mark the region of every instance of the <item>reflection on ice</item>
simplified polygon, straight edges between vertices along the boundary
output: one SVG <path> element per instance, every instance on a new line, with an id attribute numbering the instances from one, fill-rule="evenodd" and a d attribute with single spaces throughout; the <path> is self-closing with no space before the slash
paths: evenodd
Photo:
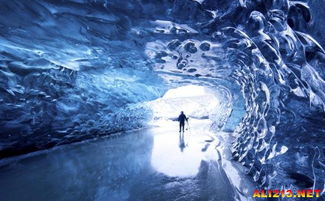
<path id="1" fill-rule="evenodd" d="M 194 136 L 190 136 L 186 133 L 184 134 L 180 134 L 176 132 L 172 133 L 162 133 L 155 136 L 154 141 L 152 153 L 151 163 L 154 168 L 159 172 L 163 173 L 171 177 L 184 177 L 195 176 L 198 172 L 201 160 L 203 156 L 200 150 L 203 146 L 195 142 Z M 177 130 L 177 125 L 175 127 Z"/>
<path id="2" fill-rule="evenodd" d="M 184 149 L 187 145 L 185 142 L 185 139 L 184 132 L 180 132 L 179 135 L 179 147 L 181 151 L 182 153 Z"/>
<path id="3" fill-rule="evenodd" d="M 179 136 L 177 122 L 170 121 L 161 127 L 132 133 L 115 138 L 101 139 L 96 141 L 64 146 L 56 149 L 28 156 L 20 160 L 8 161 L 8 165 L 0 166 L 0 190 L 1 200 L 20 201 L 64 201 L 73 201 L 77 200 L 84 201 L 92 200 L 97 201 L 124 201 L 147 200 L 155 201 L 160 200 L 205 200 L 218 200 L 235 201 L 234 188 L 228 179 L 218 159 L 216 147 L 219 143 L 209 132 L 210 120 L 191 120 L 192 132 L 185 131 L 184 136 Z"/>

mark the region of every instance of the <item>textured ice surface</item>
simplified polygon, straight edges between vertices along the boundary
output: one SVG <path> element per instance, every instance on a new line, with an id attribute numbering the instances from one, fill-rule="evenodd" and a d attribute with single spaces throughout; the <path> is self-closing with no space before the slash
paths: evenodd
<path id="1" fill-rule="evenodd" d="M 217 134 L 209 132 L 211 121 L 208 119 L 191 121 L 192 128 L 191 133 L 187 131 L 181 135 L 177 132 L 178 122 L 169 121 L 167 126 L 129 132 L 122 135 L 96 140 L 91 140 L 59 147 L 45 151 L 32 153 L 28 156 L 25 155 L 0 161 L 0 190 L 1 200 L 10 201 L 56 201 L 60 200 L 69 201 L 87 201 L 91 200 L 98 201 L 172 201 L 176 200 L 193 201 L 205 200 L 216 201 L 252 201 L 251 194 L 254 187 L 248 178 L 230 163 L 231 155 L 229 148 L 224 141 L 229 137 L 229 133 Z"/>
<path id="2" fill-rule="evenodd" d="M 226 87 L 235 99 L 230 125 L 237 121 L 241 114 L 236 110 L 245 104 L 246 115 L 237 128 L 237 139 L 233 147 L 233 157 L 249 169 L 249 174 L 261 185 L 272 188 L 288 187 L 292 184 L 299 188 L 324 188 L 324 133 L 325 117 L 324 110 L 325 94 L 324 69 L 325 65 L 324 44 L 324 1 L 254 0 L 206 0 L 202 1 L 182 0 L 131 0 L 127 1 L 83 0 L 56 1 L 52 0 L 18 1 L 1 0 L 0 13 L 0 71 L 1 153 L 7 154 L 18 149 L 25 151 L 42 148 L 104 133 L 141 126 L 147 112 L 141 103 L 161 96 L 165 89 L 187 84 L 206 84 Z M 165 79 L 160 80 L 157 74 Z"/>

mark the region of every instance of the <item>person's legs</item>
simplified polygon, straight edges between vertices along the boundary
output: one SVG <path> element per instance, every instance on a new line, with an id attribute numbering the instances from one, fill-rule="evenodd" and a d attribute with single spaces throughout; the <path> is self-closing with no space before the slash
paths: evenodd
<path id="1" fill-rule="evenodd" d="M 182 130 L 184 132 L 185 123 L 183 121 L 180 125 L 180 132 Z"/>

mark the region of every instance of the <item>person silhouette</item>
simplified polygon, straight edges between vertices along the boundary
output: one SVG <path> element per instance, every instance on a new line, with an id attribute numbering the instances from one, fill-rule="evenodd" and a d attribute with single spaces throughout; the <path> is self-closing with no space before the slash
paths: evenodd
<path id="1" fill-rule="evenodd" d="M 178 118 L 179 124 L 179 132 L 183 131 L 184 133 L 185 121 L 188 121 L 188 119 L 182 110 L 181 113 Z"/>

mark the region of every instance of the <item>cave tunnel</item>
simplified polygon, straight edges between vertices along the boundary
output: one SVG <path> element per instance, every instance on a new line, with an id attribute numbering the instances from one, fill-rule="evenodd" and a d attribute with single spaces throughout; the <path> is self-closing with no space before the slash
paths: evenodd
<path id="1" fill-rule="evenodd" d="M 291 190 L 298 200 L 325 200 L 325 90 L 324 11 L 320 8 L 325 6 L 322 0 L 303 0 L 299 1 L 283 0 L 113 0 L 0 0 L 0 199 L 6 201 L 50 201 L 73 200 L 142 201 L 196 200 L 205 201 L 292 200 L 287 191 Z M 285 192 L 277 199 L 259 192 L 271 189 Z M 181 110 L 186 115 L 183 132 L 179 132 Z M 297 190 L 310 191 L 312 197 L 296 194 Z"/>

